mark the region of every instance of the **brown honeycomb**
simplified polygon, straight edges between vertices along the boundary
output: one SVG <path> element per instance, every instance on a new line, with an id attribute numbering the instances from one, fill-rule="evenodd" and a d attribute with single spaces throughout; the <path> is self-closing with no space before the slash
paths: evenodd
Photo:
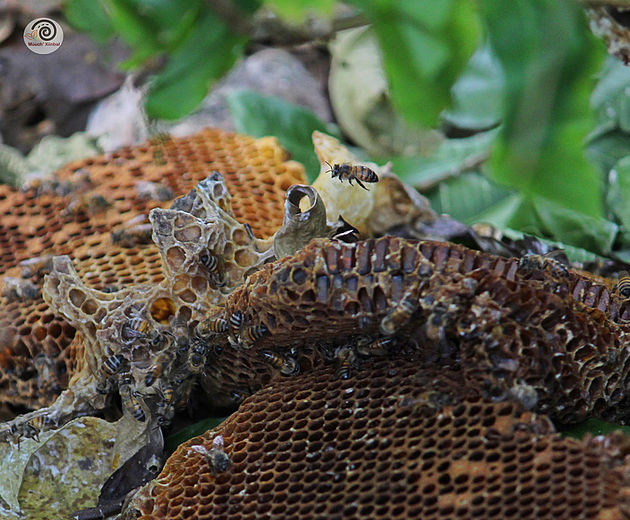
<path id="1" fill-rule="evenodd" d="M 616 519 L 630 516 L 629 462 L 625 458 L 629 445 L 623 434 L 582 441 L 560 437 L 546 418 L 522 410 L 517 403 L 485 400 L 476 389 L 462 385 L 461 374 L 453 371 L 419 369 L 415 363 L 399 359 L 378 362 L 347 380 L 339 380 L 328 366 L 307 375 L 276 380 L 243 403 L 238 411 L 220 426 L 181 445 L 166 464 L 160 476 L 137 494 L 128 509 L 125 518 L 156 519 L 263 518 L 338 519 L 455 518 L 459 519 L 502 518 L 562 519 L 585 518 Z M 216 457 L 217 445 L 230 459 Z"/>
<path id="2" fill-rule="evenodd" d="M 171 205 L 165 194 L 171 199 L 184 194 L 214 170 L 222 171 L 232 196 L 231 208 L 236 217 L 250 224 L 255 235 L 269 237 L 282 223 L 284 192 L 291 184 L 304 182 L 303 168 L 296 163 L 285 161 L 285 155 L 272 138 L 258 139 L 208 129 L 193 136 L 165 141 L 155 140 L 144 145 L 72 163 L 57 172 L 58 181 L 37 183 L 23 192 L 0 185 L 0 272 L 14 279 L 30 281 L 39 291 L 34 299 L 0 294 L 0 305 L 6 310 L 0 318 L 0 402 L 35 408 L 50 403 L 67 382 L 75 367 L 74 359 L 65 352 L 76 331 L 65 319 L 52 313 L 41 297 L 41 283 L 49 265 L 40 272 L 32 272 L 18 262 L 32 263 L 34 258 L 46 259 L 50 255 L 69 254 L 81 278 L 88 287 L 112 293 L 135 284 L 148 283 L 157 284 L 164 280 L 164 271 L 159 250 L 149 238 L 138 243 L 113 239 L 110 230 L 126 230 L 128 221 L 148 224 L 148 219 L 137 221 L 152 208 Z M 33 362 L 36 357 L 45 367 L 46 381 L 52 381 L 45 389 Z M 94 207 L 93 196 L 102 196 L 110 206 Z M 163 189 L 154 193 L 146 189 L 147 184 Z"/>
<path id="3" fill-rule="evenodd" d="M 297 254 L 263 266 L 232 293 L 214 315 L 228 320 L 241 312 L 244 318 L 235 339 L 232 331 L 211 339 L 224 353 L 211 361 L 204 374 L 203 383 L 210 393 L 242 393 L 241 387 L 257 388 L 266 383 L 274 371 L 263 359 L 265 350 L 298 359 L 304 371 L 314 364 L 313 355 L 317 350 L 326 358 L 336 358 L 341 347 L 357 345 L 363 340 L 388 339 L 390 352 L 399 352 L 403 344 L 414 344 L 411 353 L 426 366 L 462 364 L 467 372 L 480 380 L 488 396 L 516 398 L 562 422 L 577 422 L 592 413 L 609 418 L 627 418 L 627 409 L 618 407 L 630 379 L 630 352 L 622 346 L 630 331 L 620 318 L 626 316 L 628 304 L 577 273 L 531 270 L 530 263 L 473 252 L 461 246 L 388 237 L 349 244 L 323 239 L 314 240 Z M 266 332 L 248 347 L 245 340 L 251 327 L 263 327 Z M 408 315 L 401 313 L 400 303 L 408 298 L 413 306 Z M 390 334 L 382 330 L 385 323 L 396 318 L 399 322 Z"/>

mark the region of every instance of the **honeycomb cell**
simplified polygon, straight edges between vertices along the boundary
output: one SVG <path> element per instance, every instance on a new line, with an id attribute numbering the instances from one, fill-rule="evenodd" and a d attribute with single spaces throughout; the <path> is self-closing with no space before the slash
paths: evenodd
<path id="1" fill-rule="evenodd" d="M 231 518 L 259 517 L 285 519 L 291 510 L 301 519 L 356 517 L 375 519 L 414 518 L 565 518 L 582 517 L 621 518 L 630 513 L 627 467 L 621 446 L 628 446 L 623 434 L 580 441 L 559 436 L 547 418 L 526 411 L 516 403 L 503 403 L 485 399 L 477 389 L 461 386 L 459 372 L 424 369 L 405 359 L 373 361 L 369 367 L 369 378 L 356 376 L 345 382 L 338 379 L 330 366 L 319 368 L 307 375 L 280 380 L 245 400 L 238 411 L 220 426 L 180 446 L 166 464 L 158 479 L 142 488 L 129 507 L 140 512 L 140 520 L 184 518 L 174 498 L 186 493 L 194 499 L 194 518 L 214 518 L 224 515 Z M 341 410 L 333 405 L 328 393 L 342 396 L 346 385 L 354 391 L 343 398 L 354 413 L 360 401 L 378 412 L 368 424 L 353 413 L 345 421 L 344 432 L 325 438 L 329 421 L 321 421 L 317 412 L 323 405 L 342 416 Z M 217 436 L 222 436 L 231 464 L 224 472 L 215 473 L 195 446 L 210 447 Z M 429 396 L 436 384 L 458 404 L 439 406 Z M 503 417 L 501 426 L 480 424 L 479 417 Z M 280 429 L 288 434 L 280 446 L 267 443 Z M 201 479 L 218 484 L 204 489 L 193 484 Z M 301 420 L 295 412 L 298 403 L 306 403 Z M 514 453 L 519 462 L 508 462 Z M 459 445 L 458 438 L 471 440 Z"/>

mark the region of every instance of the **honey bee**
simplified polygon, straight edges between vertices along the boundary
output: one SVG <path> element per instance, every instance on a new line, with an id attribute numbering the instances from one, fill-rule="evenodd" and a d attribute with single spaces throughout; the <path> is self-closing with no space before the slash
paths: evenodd
<path id="1" fill-rule="evenodd" d="M 90 195 L 86 194 L 80 194 L 73 197 L 64 211 L 64 215 L 69 216 L 77 216 L 83 214 L 92 215 L 100 213 L 106 210 L 112 205 L 105 197 L 99 194 L 94 194 Z"/>
<path id="2" fill-rule="evenodd" d="M 381 320 L 380 329 L 383 334 L 390 336 L 396 333 L 397 329 L 405 324 L 406 324 L 418 308 L 418 303 L 417 296 L 412 288 L 405 293 L 403 297 L 385 317 Z"/>
<path id="3" fill-rule="evenodd" d="M 29 280 L 15 277 L 7 277 L 9 276 L 3 278 L 4 285 L 3 294 L 9 301 L 24 300 L 30 300 L 38 298 L 40 291 L 39 287 L 34 284 Z"/>
<path id="4" fill-rule="evenodd" d="M 213 255 L 207 250 L 200 255 L 199 259 L 202 265 L 207 269 L 209 273 L 213 273 L 217 271 L 218 265 L 218 261 L 217 257 Z"/>
<path id="5" fill-rule="evenodd" d="M 338 349 L 336 353 L 335 359 L 337 367 L 336 368 L 336 376 L 340 379 L 348 379 L 351 375 L 352 370 L 357 366 L 357 357 L 355 351 L 351 348 L 347 346 L 343 346 Z"/>
<path id="6" fill-rule="evenodd" d="M 210 275 L 210 279 L 215 286 L 220 287 L 224 286 L 225 282 L 223 273 L 219 269 L 219 259 L 213 255 L 206 249 L 200 256 L 199 260 L 201 263 L 207 270 Z"/>
<path id="7" fill-rule="evenodd" d="M 121 354 L 114 354 L 104 359 L 103 365 L 105 372 L 109 375 L 114 375 L 120 372 L 123 366 L 125 361 L 125 357 Z"/>
<path id="8" fill-rule="evenodd" d="M 279 354 L 271 350 L 265 349 L 260 352 L 260 356 L 267 362 L 283 374 L 288 376 L 295 375 L 299 372 L 300 368 L 298 361 L 292 356 Z"/>
<path id="9" fill-rule="evenodd" d="M 614 291 L 618 293 L 625 298 L 630 298 L 630 276 L 625 276 L 620 278 L 616 286 L 615 285 Z"/>
<path id="10" fill-rule="evenodd" d="M 380 356 L 387 355 L 394 343 L 394 338 L 381 338 L 373 341 L 366 337 L 359 340 L 356 345 L 356 351 L 363 356 Z"/>
<path id="11" fill-rule="evenodd" d="M 21 269 L 21 274 L 22 278 L 30 278 L 36 275 L 43 275 L 50 272 L 52 265 L 52 261 L 53 255 L 46 255 L 32 258 L 18 262 Z"/>
<path id="12" fill-rule="evenodd" d="M 331 178 L 338 177 L 342 182 L 346 178 L 351 186 L 354 179 L 363 188 L 368 191 L 368 189 L 362 182 L 374 183 L 379 181 L 378 175 L 374 171 L 363 165 L 341 164 L 336 164 L 332 165 L 326 161 L 326 164 L 331 168 L 325 173 L 332 172 Z"/>
<path id="13" fill-rule="evenodd" d="M 172 141 L 172 138 L 170 134 L 162 132 L 156 132 L 151 138 L 151 143 L 153 147 L 153 161 L 155 164 L 162 165 L 166 164 L 165 151 L 166 153 L 166 145 Z"/>
<path id="14" fill-rule="evenodd" d="M 243 324 L 244 319 L 244 315 L 242 311 L 238 310 L 232 314 L 229 318 L 229 324 L 231 332 L 234 337 L 238 337 L 242 323 Z"/>
<path id="15" fill-rule="evenodd" d="M 157 379 L 169 366 L 171 360 L 170 353 L 164 352 L 157 356 L 154 363 L 149 368 L 145 377 L 145 384 L 147 387 L 152 386 Z"/>
<path id="16" fill-rule="evenodd" d="M 151 223 L 142 223 L 134 226 L 126 227 L 122 229 L 118 229 L 111 232 L 111 236 L 112 242 L 126 248 L 131 248 L 140 245 L 152 243 L 152 227 Z"/>
<path id="17" fill-rule="evenodd" d="M 251 348 L 255 342 L 263 338 L 269 332 L 267 327 L 264 324 L 251 326 L 246 328 L 243 335 L 243 340 L 239 343 L 245 348 Z"/>
<path id="18" fill-rule="evenodd" d="M 127 408 L 130 412 L 133 418 L 140 422 L 144 422 L 146 419 L 146 415 L 141 402 L 139 398 L 138 399 L 139 394 L 135 392 L 131 391 L 130 386 L 126 386 L 121 389 L 121 393 L 124 393 L 126 399 L 124 399 Z"/>
<path id="19" fill-rule="evenodd" d="M 159 386 L 158 391 L 161 400 L 157 408 L 156 413 L 158 417 L 158 423 L 162 426 L 166 425 L 172 418 L 174 414 L 174 409 L 173 404 L 175 396 L 175 392 L 173 386 L 161 382 Z"/>
<path id="20" fill-rule="evenodd" d="M 199 373 L 202 369 L 205 364 L 206 359 L 206 355 L 208 347 L 207 343 L 203 340 L 197 339 L 192 343 L 192 347 L 188 359 L 188 365 L 191 372 L 195 373 Z"/>
<path id="21" fill-rule="evenodd" d="M 188 339 L 184 336 L 179 336 L 176 341 L 177 348 L 176 352 L 176 356 L 181 359 L 182 358 L 187 357 L 190 346 Z"/>
<path id="22" fill-rule="evenodd" d="M 43 415 L 39 415 L 30 419 L 22 425 L 22 434 L 24 437 L 34 439 L 39 443 L 39 434 L 45 427 L 47 423 L 47 418 Z"/>
<path id="23" fill-rule="evenodd" d="M 124 323 L 121 330 L 121 336 L 124 341 L 129 342 L 139 338 L 146 338 L 150 327 L 150 325 L 148 321 L 140 317 L 136 317 Z"/>
<path id="24" fill-rule="evenodd" d="M 226 471 L 229 467 L 231 463 L 229 456 L 224 452 L 224 441 L 222 436 L 219 435 L 214 438 L 211 449 L 209 451 L 204 445 L 193 445 L 190 449 L 204 456 L 210 465 L 212 470 L 213 475 Z"/>
<path id="25" fill-rule="evenodd" d="M 163 202 L 173 198 L 173 191 L 167 186 L 156 182 L 146 181 L 137 181 L 135 185 L 136 194 L 140 200 L 155 200 Z"/>
<path id="26" fill-rule="evenodd" d="M 198 324 L 195 329 L 196 334 L 201 337 L 207 337 L 213 334 L 222 334 L 228 332 L 229 328 L 229 324 L 225 319 L 219 318 L 210 318 Z"/>
<path id="27" fill-rule="evenodd" d="M 49 422 L 46 416 L 42 415 L 38 415 L 20 424 L 3 425 L 3 429 L 0 432 L 0 442 L 16 442 L 19 450 L 21 446 L 21 440 L 24 438 L 33 439 L 39 443 L 39 434 Z"/>

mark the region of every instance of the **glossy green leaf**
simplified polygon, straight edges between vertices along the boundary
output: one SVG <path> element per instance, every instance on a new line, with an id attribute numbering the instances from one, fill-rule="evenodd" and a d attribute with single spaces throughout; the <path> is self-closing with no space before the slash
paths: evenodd
<path id="1" fill-rule="evenodd" d="M 235 126 L 237 131 L 256 137 L 261 137 L 271 135 L 277 137 L 281 145 L 291 154 L 291 158 L 305 165 L 308 179 L 311 183 L 319 173 L 320 165 L 313 148 L 312 137 L 313 131 L 318 130 L 334 135 L 338 138 L 338 132 L 322 121 L 309 110 L 287 102 L 277 97 L 267 96 L 251 91 L 238 91 L 228 94 L 228 102 Z"/>
<path id="2" fill-rule="evenodd" d="M 235 34 L 225 23 L 209 10 L 205 10 L 184 42 L 170 57 L 166 67 L 153 81 L 146 103 L 147 114 L 152 118 L 175 119 L 187 114 L 199 105 L 214 82 L 224 75 L 242 54 L 247 38 Z"/>
<path id="3" fill-rule="evenodd" d="M 611 127 L 606 123 L 605 127 L 600 127 L 593 132 L 586 146 L 586 151 L 587 157 L 597 165 L 606 177 L 609 172 L 621 158 L 625 157 L 630 151 L 630 135 L 618 130 L 606 130 Z"/>
<path id="4" fill-rule="evenodd" d="M 65 3 L 64 10 L 64 14 L 68 22 L 75 28 L 79 30 L 90 34 L 93 38 L 102 43 L 114 35 L 114 30 L 111 21 L 103 8 L 103 2 L 100 0 L 69 0 Z"/>
<path id="5" fill-rule="evenodd" d="M 602 218 L 593 217 L 564 207 L 541 197 L 534 197 L 533 204 L 543 230 L 553 238 L 557 240 L 605 255 L 610 253 L 616 236 L 619 230 L 617 225 Z"/>
<path id="6" fill-rule="evenodd" d="M 435 126 L 440 114 L 450 103 L 450 89 L 477 47 L 480 39 L 481 27 L 476 7 L 471 0 L 442 0 L 438 2 L 418 2 L 414 0 L 401 0 L 394 2 L 384 2 L 380 0 L 355 0 L 351 2 L 364 12 L 370 21 L 379 41 L 393 104 L 410 122 L 427 126 Z"/>
<path id="7" fill-rule="evenodd" d="M 600 78 L 591 96 L 591 106 L 596 113 L 600 121 L 611 121 L 622 130 L 626 132 L 630 131 L 630 68 L 623 64 L 620 60 L 609 57 L 606 62 L 600 75 Z"/>
<path id="8" fill-rule="evenodd" d="M 587 434 L 590 434 L 594 436 L 606 435 L 615 431 L 621 431 L 626 435 L 630 435 L 630 427 L 607 422 L 597 419 L 589 419 L 584 422 L 566 429 L 561 433 L 565 436 L 581 439 Z"/>
<path id="9" fill-rule="evenodd" d="M 482 0 L 481 5 L 492 46 L 503 67 L 505 78 L 505 112 L 501 138 L 495 148 L 491 163 L 491 175 L 495 180 L 519 189 L 528 194 L 542 196 L 592 216 L 602 216 L 600 181 L 596 169 L 585 159 L 582 143 L 595 122 L 589 107 L 589 99 L 594 83 L 593 76 L 603 55 L 602 48 L 595 42 L 586 25 L 582 9 L 577 2 L 550 0 L 516 0 L 512 2 L 498 2 L 494 0 Z"/>
<path id="10" fill-rule="evenodd" d="M 431 154 L 425 157 L 416 156 L 412 157 L 397 156 L 382 160 L 377 162 L 392 161 L 394 172 L 406 182 L 421 190 L 427 189 L 439 182 L 469 170 L 478 168 L 488 157 L 491 145 L 496 135 L 496 131 L 490 131 L 467 138 L 455 139 L 445 139 L 440 144 Z"/>
<path id="11" fill-rule="evenodd" d="M 460 129 L 479 130 L 491 128 L 500 122 L 502 116 L 504 80 L 501 66 L 488 43 L 486 43 L 475 52 L 452 89 L 453 106 L 442 115 L 443 119 L 451 125 Z"/>
<path id="12" fill-rule="evenodd" d="M 456 219 L 468 224 L 472 224 L 476 222 L 487 222 L 497 226 L 497 221 L 491 222 L 485 217 L 494 210 L 501 212 L 505 207 L 506 202 L 509 206 L 514 206 L 513 197 L 513 191 L 496 185 L 478 173 L 469 173 L 449 180 L 440 184 L 437 189 L 427 195 L 433 209 L 439 213 L 445 213 Z M 509 220 L 509 214 L 505 221 Z"/>
<path id="13" fill-rule="evenodd" d="M 228 417 L 216 417 L 205 419 L 189 426 L 169 436 L 165 441 L 165 449 L 168 454 L 173 453 L 179 445 L 188 440 L 199 435 L 200 435 L 222 423 Z"/>

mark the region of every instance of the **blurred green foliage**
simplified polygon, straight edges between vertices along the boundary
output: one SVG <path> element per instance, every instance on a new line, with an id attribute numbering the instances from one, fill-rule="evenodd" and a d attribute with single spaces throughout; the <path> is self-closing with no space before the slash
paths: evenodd
<path id="1" fill-rule="evenodd" d="M 491 0 L 445 0 L 419 3 L 414 0 L 350 0 L 346 3 L 356 10 L 363 23 L 370 23 L 378 41 L 392 104 L 412 124 L 444 129 L 447 138 L 427 156 L 389 157 L 401 178 L 425 191 L 438 211 L 446 212 L 468 223 L 486 221 L 510 232 L 521 231 L 573 246 L 576 250 L 630 260 L 630 84 L 630 71 L 611 58 L 604 63 L 605 47 L 590 34 L 580 3 L 570 0 L 517 0 L 508 3 Z M 103 42 L 117 35 L 134 51 L 125 66 L 132 69 L 142 65 L 154 71 L 146 106 L 149 117 L 175 119 L 193 110 L 212 86 L 247 50 L 258 10 L 270 9 L 294 29 L 310 15 L 334 17 L 337 0 L 66 0 L 65 12 L 69 22 Z M 295 159 L 304 163 L 311 181 L 318 170 L 309 134 L 315 129 L 336 132 L 305 109 L 248 91 L 230 94 L 228 102 L 237 130 L 254 136 L 275 135 Z"/>

